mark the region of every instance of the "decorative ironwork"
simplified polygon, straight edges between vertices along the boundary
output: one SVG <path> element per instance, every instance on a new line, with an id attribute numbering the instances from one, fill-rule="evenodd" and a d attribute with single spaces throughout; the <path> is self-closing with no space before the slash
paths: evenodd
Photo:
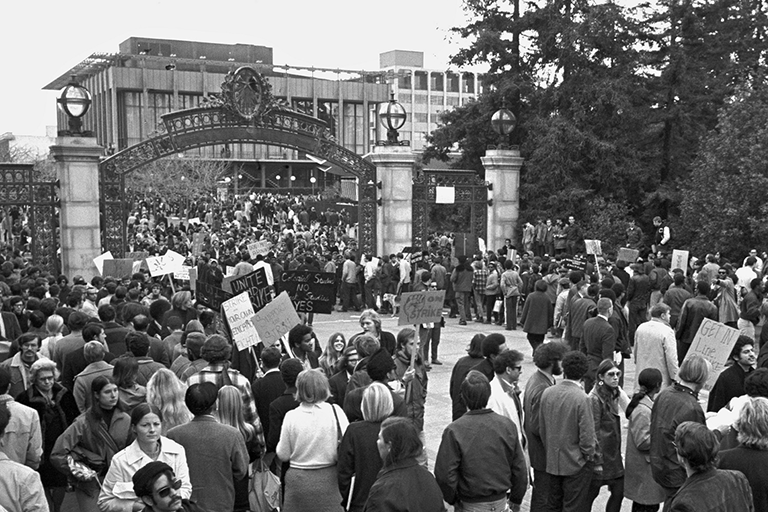
<path id="1" fill-rule="evenodd" d="M 0 203 L 8 215 L 8 209 L 15 206 L 27 213 L 30 241 L 28 247 L 32 255 L 32 260 L 37 267 L 57 275 L 61 272 L 61 265 L 58 252 L 60 246 L 59 229 L 59 209 L 58 182 L 35 182 L 33 164 L 0 163 Z"/>
<path id="2" fill-rule="evenodd" d="M 100 163 L 101 186 L 113 182 L 127 173 L 155 160 L 196 148 L 220 144 L 242 142 L 267 144 L 295 149 L 328 161 L 356 176 L 359 183 L 359 247 L 366 252 L 376 252 L 376 195 L 368 190 L 376 181 L 376 168 L 372 163 L 340 145 L 332 135 L 325 121 L 293 110 L 278 102 L 272 95 L 269 83 L 257 72 L 250 68 L 240 68 L 234 73 L 230 72 L 222 84 L 222 93 L 212 97 L 204 106 L 165 114 L 161 117 L 165 129 L 153 137 L 110 156 Z M 102 228 L 106 250 L 111 246 L 106 243 L 107 238 L 117 243 L 116 229 Z M 127 215 L 123 215 L 121 229 L 124 248 Z M 101 222 L 113 222 L 109 214 Z M 106 201 L 117 202 L 114 195 Z M 102 216 L 105 210 L 105 204 L 102 198 Z M 123 187 L 120 181 L 121 201 Z"/>
<path id="3" fill-rule="evenodd" d="M 430 232 L 430 206 L 436 203 L 436 193 L 437 187 L 454 187 L 455 195 L 454 200 L 456 204 L 468 205 L 470 209 L 468 232 L 473 239 L 482 238 L 487 239 L 487 201 L 488 187 L 486 182 L 473 171 L 433 170 L 427 170 L 418 173 L 413 180 L 413 200 L 412 213 L 413 225 L 412 234 L 413 246 L 425 250 Z"/>
<path id="4" fill-rule="evenodd" d="M 115 258 L 122 258 L 125 254 L 127 243 L 127 228 L 128 206 L 124 195 L 125 187 L 125 175 L 116 173 L 108 167 L 102 165 L 99 169 L 99 185 L 100 217 L 102 245 L 104 251 L 110 251 Z"/>

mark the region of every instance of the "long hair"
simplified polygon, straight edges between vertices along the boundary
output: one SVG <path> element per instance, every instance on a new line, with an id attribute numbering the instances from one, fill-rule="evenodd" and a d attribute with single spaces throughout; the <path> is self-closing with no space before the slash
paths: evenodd
<path id="1" fill-rule="evenodd" d="M 663 380 L 660 370 L 656 368 L 646 368 L 640 372 L 638 377 L 639 391 L 635 393 L 626 409 L 625 414 L 626 418 L 630 419 L 632 413 L 642 399 L 649 394 L 659 390 Z"/>
<path id="2" fill-rule="evenodd" d="M 151 377 L 147 384 L 147 403 L 156 407 L 161 411 L 162 423 L 162 435 L 175 426 L 186 424 L 193 418 L 184 401 L 187 386 L 178 379 L 174 373 L 167 369 L 162 368 Z"/>
<path id="3" fill-rule="evenodd" d="M 324 350 L 319 359 L 320 365 L 327 371 L 327 375 L 329 378 L 339 369 L 337 364 L 341 357 L 342 353 L 337 351 L 334 346 L 334 341 L 340 337 L 346 348 L 346 340 L 343 334 L 338 332 L 331 335 Z"/>
<path id="4" fill-rule="evenodd" d="M 402 460 L 418 457 L 423 451 L 423 446 L 417 430 L 412 421 L 406 418 L 398 417 L 391 417 L 384 420 L 381 426 L 380 434 L 383 440 L 389 447 L 389 452 L 385 457 L 382 465 L 386 468 Z"/>
<path id="5" fill-rule="evenodd" d="M 220 423 L 231 426 L 239 430 L 247 444 L 255 437 L 255 427 L 245 421 L 244 417 L 242 396 L 238 388 L 230 385 L 222 387 L 218 392 L 218 407 L 215 415 Z"/>

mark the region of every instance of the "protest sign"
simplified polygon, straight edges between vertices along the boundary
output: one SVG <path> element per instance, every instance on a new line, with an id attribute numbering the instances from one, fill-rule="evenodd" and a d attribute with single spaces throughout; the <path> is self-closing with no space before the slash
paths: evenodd
<path id="1" fill-rule="evenodd" d="M 672 259 L 670 268 L 673 270 L 677 268 L 681 269 L 685 272 L 687 270 L 689 257 L 689 251 L 685 250 L 673 250 Z"/>
<path id="2" fill-rule="evenodd" d="M 149 252 L 143 251 L 140 251 L 136 252 L 129 252 L 125 254 L 125 258 L 127 259 L 131 259 L 135 261 L 140 261 L 145 259 L 150 256 Z"/>
<path id="3" fill-rule="evenodd" d="M 257 312 L 270 302 L 272 298 L 265 272 L 263 268 L 259 268 L 248 274 L 229 280 L 229 285 L 231 292 L 235 295 L 246 292 L 249 296 L 254 309 Z"/>
<path id="4" fill-rule="evenodd" d="M 188 219 L 188 223 L 193 225 L 197 225 L 201 223 L 199 217 L 193 217 L 195 218 L 190 218 Z"/>
<path id="5" fill-rule="evenodd" d="M 238 350 L 244 350 L 251 346 L 258 344 L 261 340 L 258 333 L 251 320 L 254 314 L 248 293 L 244 292 L 226 301 L 222 305 L 223 311 Z"/>
<path id="6" fill-rule="evenodd" d="M 439 291 L 427 291 L 421 292 L 403 293 L 401 297 L 400 308 L 400 313 L 398 325 L 414 325 L 431 322 L 440 322 L 442 318 L 442 311 L 445 295 L 445 290 Z"/>
<path id="7" fill-rule="evenodd" d="M 256 241 L 258 242 L 249 243 L 247 248 L 249 253 L 250 257 L 255 260 L 258 254 L 265 255 L 271 250 L 272 243 L 269 241 Z"/>
<path id="8" fill-rule="evenodd" d="M 586 253 L 589 255 L 602 255 L 601 244 L 600 240 L 585 240 L 584 241 L 586 249 Z"/>
<path id="9" fill-rule="evenodd" d="M 571 259 L 563 259 L 562 263 L 568 270 L 585 272 L 587 263 L 586 261 L 580 259 L 575 258 Z"/>
<path id="10" fill-rule="evenodd" d="M 235 267 L 230 266 L 226 266 L 225 273 L 225 277 L 228 276 L 235 276 L 236 271 Z"/>
<path id="11" fill-rule="evenodd" d="M 265 347 L 273 346 L 280 338 L 301 322 L 294 308 L 290 298 L 286 292 L 282 292 L 280 295 L 255 314 L 252 318 L 252 322 L 256 329 Z"/>
<path id="12" fill-rule="evenodd" d="M 740 333 L 738 329 L 732 328 L 720 323 L 707 318 L 704 318 L 693 340 L 687 355 L 698 354 L 708 361 L 712 364 L 712 371 L 706 384 L 704 389 L 711 389 L 725 365 Z"/>
<path id="13" fill-rule="evenodd" d="M 190 281 L 190 271 L 193 267 L 183 265 L 173 273 L 174 279 Z"/>
<path id="14" fill-rule="evenodd" d="M 131 259 L 108 259 L 103 261 L 103 269 L 102 276 L 111 276 L 120 279 L 127 275 L 132 275 L 134 266 L 134 261 Z"/>
<path id="15" fill-rule="evenodd" d="M 626 248 L 620 248 L 617 257 L 617 261 L 621 260 L 628 263 L 635 263 L 639 255 L 639 251 L 634 249 Z"/>
<path id="16" fill-rule="evenodd" d="M 478 238 L 478 249 L 484 256 L 487 251 L 486 243 L 485 242 L 483 238 Z"/>
<path id="17" fill-rule="evenodd" d="M 286 271 L 281 274 L 282 288 L 288 293 L 297 312 L 310 312 L 328 314 L 332 313 L 335 302 L 336 278 L 335 273 L 327 273 L 304 271 Z"/>
<path id="18" fill-rule="evenodd" d="M 204 243 L 204 239 L 205 235 L 202 233 L 195 233 L 193 236 L 193 240 L 191 250 L 192 256 L 199 257 L 202 253 Z"/>
<path id="19" fill-rule="evenodd" d="M 197 267 L 191 267 L 188 272 L 190 284 L 190 290 L 193 292 L 197 291 L 196 290 L 196 283 L 198 276 L 198 272 Z"/>
<path id="20" fill-rule="evenodd" d="M 111 251 L 107 251 L 107 252 L 93 259 L 93 262 L 97 269 L 100 275 L 104 275 L 103 271 L 104 269 L 104 261 L 113 259 Z"/>
<path id="21" fill-rule="evenodd" d="M 219 311 L 223 303 L 231 298 L 232 294 L 228 293 L 221 289 L 202 281 L 197 280 L 195 285 L 197 302 L 198 302 L 215 311 Z"/>
<path id="22" fill-rule="evenodd" d="M 163 256 L 159 256 L 146 258 L 146 260 L 151 276 L 156 277 L 175 272 L 181 267 L 185 260 L 183 256 L 173 251 L 169 250 Z"/>

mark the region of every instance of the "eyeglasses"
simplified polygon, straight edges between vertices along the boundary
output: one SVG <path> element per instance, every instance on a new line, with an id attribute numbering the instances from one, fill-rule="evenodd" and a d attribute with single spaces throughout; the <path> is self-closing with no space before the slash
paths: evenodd
<path id="1" fill-rule="evenodd" d="M 182 481 L 175 478 L 170 485 L 171 486 L 164 487 L 156 491 L 159 497 L 163 498 L 167 498 L 170 494 L 172 490 L 179 490 L 182 485 Z"/>
<path id="2" fill-rule="evenodd" d="M 520 371 L 522 370 L 522 366 L 520 365 L 516 366 L 512 366 L 509 368 L 512 368 L 514 370 Z"/>
<path id="3" fill-rule="evenodd" d="M 606 372 L 606 374 L 605 375 L 609 377 L 615 377 L 617 378 L 621 376 L 622 372 L 620 371 L 609 371 L 611 372 Z"/>

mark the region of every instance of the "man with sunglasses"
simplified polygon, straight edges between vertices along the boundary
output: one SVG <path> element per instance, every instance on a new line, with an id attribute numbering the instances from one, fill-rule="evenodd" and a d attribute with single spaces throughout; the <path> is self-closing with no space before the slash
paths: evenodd
<path id="1" fill-rule="evenodd" d="M 176 478 L 171 467 L 164 462 L 153 461 L 139 469 L 132 478 L 133 485 L 135 494 L 140 498 L 145 505 L 143 512 L 175 512 L 179 511 L 190 512 L 197 512 L 201 510 L 192 500 L 182 499 L 180 491 L 182 482 Z"/>

